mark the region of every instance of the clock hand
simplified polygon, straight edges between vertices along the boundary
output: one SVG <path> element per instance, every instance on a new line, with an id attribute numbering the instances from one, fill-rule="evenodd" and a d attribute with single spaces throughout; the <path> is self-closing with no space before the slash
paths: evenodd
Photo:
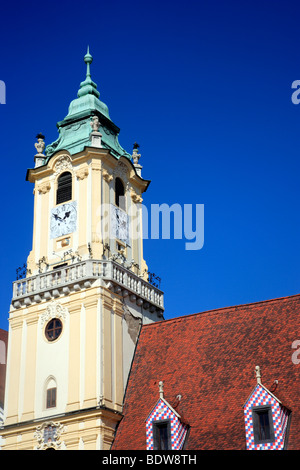
<path id="1" fill-rule="evenodd" d="M 66 213 L 63 220 L 64 220 L 70 216 L 70 212 L 71 211 L 67 212 Z"/>
<path id="2" fill-rule="evenodd" d="M 60 218 L 57 214 L 53 214 L 56 221 L 57 220 L 61 220 L 62 222 L 61 216 Z"/>

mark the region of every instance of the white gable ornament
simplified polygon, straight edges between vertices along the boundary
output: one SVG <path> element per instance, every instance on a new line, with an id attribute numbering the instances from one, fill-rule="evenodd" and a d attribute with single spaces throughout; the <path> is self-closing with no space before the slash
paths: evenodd
<path id="1" fill-rule="evenodd" d="M 62 304 L 55 300 L 51 300 L 53 301 L 47 306 L 46 310 L 41 316 L 41 326 L 43 327 L 44 324 L 54 318 L 58 318 L 64 320 L 65 320 L 68 312 L 68 309 L 62 305 Z"/>
<path id="2" fill-rule="evenodd" d="M 119 161 L 113 172 L 113 173 L 115 177 L 119 177 L 123 179 L 124 179 L 127 177 L 128 171 L 128 167 L 123 162 Z"/>
<path id="3" fill-rule="evenodd" d="M 71 158 L 68 156 L 70 155 L 64 154 L 66 155 L 61 155 L 55 164 L 55 174 L 56 176 L 61 173 L 65 171 L 73 171 L 72 163 L 71 162 Z"/>

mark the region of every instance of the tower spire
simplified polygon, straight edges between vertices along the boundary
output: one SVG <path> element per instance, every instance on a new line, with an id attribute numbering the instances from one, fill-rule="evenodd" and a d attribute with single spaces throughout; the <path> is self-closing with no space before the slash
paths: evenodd
<path id="1" fill-rule="evenodd" d="M 90 53 L 89 52 L 89 45 L 87 48 L 87 53 L 84 57 L 84 61 L 87 65 L 87 69 L 86 76 L 87 79 L 91 77 L 90 70 L 90 64 L 92 63 L 93 59 Z"/>
<path id="2" fill-rule="evenodd" d="M 77 96 L 79 97 L 90 94 L 95 96 L 98 98 L 100 97 L 100 93 L 97 89 L 97 84 L 93 82 L 91 78 L 90 66 L 91 62 L 92 64 L 93 58 L 89 51 L 89 47 L 88 45 L 87 52 L 84 57 L 84 62 L 85 62 L 87 66 L 86 75 L 86 79 L 82 82 L 80 84 L 80 88 Z"/>
<path id="3" fill-rule="evenodd" d="M 113 122 L 110 117 L 108 107 L 104 102 L 100 100 L 100 94 L 97 88 L 97 84 L 91 79 L 91 66 L 93 59 L 88 45 L 82 57 L 85 64 L 84 75 L 84 79 L 81 83 L 77 93 L 77 97 L 70 102 L 67 116 L 61 121 L 57 123 L 59 134 L 59 138 L 47 146 L 45 150 L 47 159 L 60 149 L 68 150 L 73 154 L 83 150 L 85 146 L 91 146 L 91 136 L 90 119 L 94 116 L 98 116 L 102 128 L 105 126 L 106 130 L 101 137 L 101 145 L 99 140 L 97 145 L 111 150 L 116 158 L 120 158 L 120 156 L 125 156 L 131 160 L 132 156 L 126 150 L 122 148 L 118 141 L 118 135 L 120 130 Z M 71 125 L 81 122 L 78 130 L 75 134 Z M 135 170 L 138 173 L 142 167 Z M 92 130 L 98 133 L 97 129 Z"/>

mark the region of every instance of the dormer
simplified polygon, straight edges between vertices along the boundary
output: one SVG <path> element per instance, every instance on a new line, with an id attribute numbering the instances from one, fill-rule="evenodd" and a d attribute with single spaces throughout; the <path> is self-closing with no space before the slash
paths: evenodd
<path id="1" fill-rule="evenodd" d="M 280 400 L 261 383 L 260 367 L 256 365 L 256 375 L 257 383 L 253 391 L 244 405 L 244 412 L 246 439 L 246 446 L 247 450 L 281 450 L 286 449 L 287 445 L 288 431 L 290 416 L 290 410 L 282 404 Z"/>
<path id="2" fill-rule="evenodd" d="M 146 450 L 182 450 L 186 441 L 189 425 L 183 422 L 182 418 L 179 414 L 164 398 L 163 386 L 163 382 L 159 382 L 159 399 L 154 407 L 146 419 Z"/>

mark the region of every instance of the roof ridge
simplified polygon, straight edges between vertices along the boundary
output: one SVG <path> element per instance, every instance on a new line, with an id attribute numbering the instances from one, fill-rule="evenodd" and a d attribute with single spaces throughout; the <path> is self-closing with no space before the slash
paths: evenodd
<path id="1" fill-rule="evenodd" d="M 168 323 L 173 322 L 180 321 L 189 317 L 193 317 L 195 316 L 208 314 L 220 312 L 221 314 L 225 310 L 235 309 L 243 307 L 249 307 L 255 305 L 277 302 L 279 300 L 285 300 L 300 297 L 300 294 L 293 294 L 293 295 L 258 301 L 224 307 L 221 307 L 213 309 L 187 314 L 182 315 L 161 321 L 145 324 L 142 328 L 154 327 L 154 325 L 158 325 L 162 323 L 165 324 L 167 321 Z"/>

